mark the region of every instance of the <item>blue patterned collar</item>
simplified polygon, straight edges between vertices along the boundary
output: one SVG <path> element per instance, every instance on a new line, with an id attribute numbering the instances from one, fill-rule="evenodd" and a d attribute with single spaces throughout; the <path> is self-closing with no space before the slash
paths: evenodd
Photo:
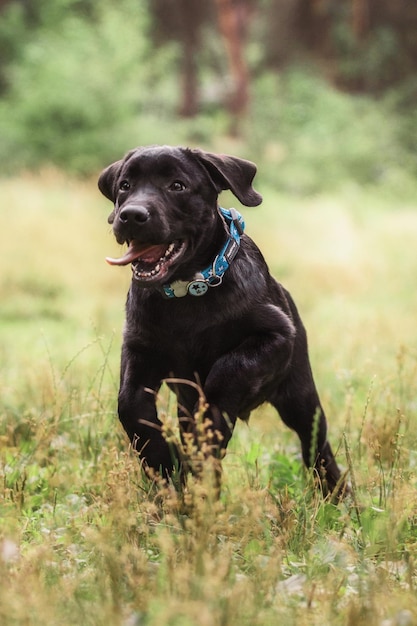
<path id="1" fill-rule="evenodd" d="M 196 297 L 204 295 L 210 288 L 219 286 L 222 282 L 223 276 L 238 252 L 240 244 L 240 240 L 244 230 L 245 225 L 242 216 L 234 208 L 226 209 L 219 207 L 221 214 L 225 220 L 229 230 L 229 236 L 226 242 L 210 266 L 198 273 L 189 281 L 176 281 L 162 285 L 163 295 L 167 298 L 177 298 L 186 296 L 188 294 Z"/>

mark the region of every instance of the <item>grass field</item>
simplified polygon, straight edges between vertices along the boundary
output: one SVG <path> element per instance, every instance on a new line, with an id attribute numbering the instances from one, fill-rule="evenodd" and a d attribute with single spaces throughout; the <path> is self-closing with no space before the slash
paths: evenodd
<path id="1" fill-rule="evenodd" d="M 417 624 L 416 584 L 417 514 L 417 336 L 416 332 L 417 210 L 412 201 L 347 185 L 338 195 L 303 198 L 282 195 L 273 189 L 260 189 L 266 199 L 260 208 L 244 210 L 248 233 L 259 242 L 274 273 L 293 294 L 308 330 L 313 368 L 330 424 L 330 438 L 341 465 L 350 472 L 353 499 L 337 506 L 319 499 L 301 466 L 298 442 L 267 406 L 252 416 L 249 427 L 239 422 L 225 462 L 222 496 L 216 502 L 208 485 L 191 483 L 182 500 L 169 489 L 162 493 L 144 479 L 116 418 L 120 339 L 129 269 L 107 267 L 103 257 L 119 253 L 106 221 L 111 206 L 97 193 L 94 182 L 77 183 L 53 172 L 0 182 L 4 220 L 0 234 L 0 577 L 0 626 L 109 626 L 267 626 L 271 625 L 409 626 Z M 164 389 L 160 399 L 160 414 L 169 422 L 175 413 L 173 400 Z"/>

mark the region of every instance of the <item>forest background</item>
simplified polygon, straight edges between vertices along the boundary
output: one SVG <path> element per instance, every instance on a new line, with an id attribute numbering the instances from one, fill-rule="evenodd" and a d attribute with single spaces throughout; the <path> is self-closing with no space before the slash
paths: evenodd
<path id="1" fill-rule="evenodd" d="M 416 334 L 417 218 L 417 3 L 403 0 L 0 0 L 0 497 L 0 625 L 5 626 L 109 626 L 275 626 L 278 620 L 289 626 L 416 626 L 417 551 L 417 338 Z M 308 331 L 313 371 L 329 421 L 329 438 L 352 487 L 352 497 L 336 506 L 312 489 L 312 476 L 303 470 L 298 442 L 268 406 L 254 412 L 249 427 L 239 421 L 225 460 L 221 497 L 216 501 L 209 483 L 190 481 L 184 494 L 154 486 L 144 476 L 117 420 L 116 405 L 124 301 L 130 278 L 129 268 L 108 268 L 103 258 L 122 254 L 106 221 L 111 205 L 96 189 L 99 171 L 134 146 L 157 143 L 189 145 L 240 156 L 258 163 L 255 186 L 265 199 L 259 208 L 241 207 L 248 233 L 260 245 L 273 273 L 292 292 Z M 175 402 L 164 386 L 158 399 L 160 417 L 168 431 L 176 433 Z M 220 200 L 227 207 L 237 202 L 228 192 Z"/>
<path id="2" fill-rule="evenodd" d="M 3 173 L 37 168 L 48 163 L 85 176 L 121 155 L 133 143 L 212 143 L 216 137 L 232 134 L 244 140 L 254 161 L 268 155 L 273 162 L 272 177 L 285 187 L 307 192 L 339 181 L 341 175 L 365 184 L 402 176 L 405 169 L 414 175 L 417 41 L 417 9 L 413 2 L 380 0 L 219 0 L 215 1 L 171 0 L 96 2 L 89 0 L 2 0 L 0 4 L 0 162 Z"/>

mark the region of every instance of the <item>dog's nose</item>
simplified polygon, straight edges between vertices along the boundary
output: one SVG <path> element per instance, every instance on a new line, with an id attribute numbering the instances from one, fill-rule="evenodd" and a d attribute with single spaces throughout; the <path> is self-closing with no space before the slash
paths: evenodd
<path id="1" fill-rule="evenodd" d="M 147 221 L 149 217 L 149 211 L 144 206 L 138 205 L 128 205 L 121 210 L 119 216 L 120 221 L 126 224 L 139 224 L 143 223 Z"/>

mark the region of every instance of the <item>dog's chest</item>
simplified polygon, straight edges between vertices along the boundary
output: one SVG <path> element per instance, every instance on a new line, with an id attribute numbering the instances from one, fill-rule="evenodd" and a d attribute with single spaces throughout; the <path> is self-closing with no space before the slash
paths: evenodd
<path id="1" fill-rule="evenodd" d="M 134 307 L 128 307 L 126 327 L 127 335 L 146 348 L 159 353 L 172 363 L 185 363 L 190 367 L 197 367 L 199 363 L 209 363 L 214 361 L 222 355 L 232 349 L 241 342 L 247 331 L 245 323 L 230 316 L 225 309 L 203 297 L 196 302 L 189 297 L 186 302 L 182 301 L 167 301 L 159 299 L 154 302 L 145 302 Z"/>

